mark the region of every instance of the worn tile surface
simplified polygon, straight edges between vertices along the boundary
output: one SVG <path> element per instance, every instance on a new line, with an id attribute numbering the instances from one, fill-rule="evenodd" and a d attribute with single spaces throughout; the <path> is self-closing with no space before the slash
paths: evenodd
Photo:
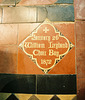
<path id="1" fill-rule="evenodd" d="M 17 73 L 17 46 L 15 45 L 13 46 L 0 46 L 0 73 Z"/>
<path id="2" fill-rule="evenodd" d="M 76 49 L 76 55 L 77 63 L 76 61 L 77 65 L 77 74 L 78 78 L 85 78 L 85 49 Z"/>
<path id="3" fill-rule="evenodd" d="M 46 9 L 47 7 L 48 16 L 47 14 L 48 19 L 50 19 L 52 21 L 74 21 L 74 9 L 73 5 L 58 5 L 54 6 L 49 6 L 51 7 L 47 6 Z"/>
<path id="4" fill-rule="evenodd" d="M 71 94 L 75 94 L 76 92 L 76 76 L 74 75 L 38 75 L 37 78 L 37 93 L 40 94 L 67 94 L 65 93 Z"/>
<path id="5" fill-rule="evenodd" d="M 18 35 L 17 30 L 18 32 L 17 28 L 18 30 L 18 25 L 16 24 L 0 24 L 0 45 L 9 44 L 13 44 L 11 45 L 16 44 L 17 44 L 18 39 Z"/>
<path id="6" fill-rule="evenodd" d="M 0 6 L 15 6 L 15 0 L 0 0 Z"/>
<path id="7" fill-rule="evenodd" d="M 55 0 L 44 0 L 46 1 L 42 0 L 16 0 L 16 3 L 18 6 L 23 5 L 41 5 L 52 4 L 57 1 Z"/>
<path id="8" fill-rule="evenodd" d="M 56 3 L 62 3 L 60 4 L 64 3 L 69 4 L 73 4 L 73 0 L 56 0 L 55 4 Z"/>
<path id="9" fill-rule="evenodd" d="M 29 8 L 31 7 L 15 7 L 9 8 L 11 7 L 6 7 L 4 8 L 3 9 L 3 23 L 10 23 L 23 22 L 36 22 L 36 8 L 34 7 Z"/>
<path id="10" fill-rule="evenodd" d="M 85 48 L 85 21 L 79 21 L 75 23 L 75 27 L 76 39 L 76 48 Z"/>
<path id="11" fill-rule="evenodd" d="M 35 75 L 19 75 L 13 74 L 15 75 L 10 74 L 12 75 L 8 74 L 0 74 L 0 84 L 1 88 L 0 86 L 0 92 L 4 92 L 8 93 L 6 92 L 13 93 L 29 93 L 30 95 L 30 93 L 34 94 L 35 92 L 35 87 L 36 89 L 35 85 L 36 87 L 36 81 L 35 83 L 36 79 Z"/>
<path id="12" fill-rule="evenodd" d="M 77 83 L 77 100 L 84 100 L 85 98 L 85 78 L 78 78 Z"/>
<path id="13" fill-rule="evenodd" d="M 85 0 L 79 1 L 81 0 L 74 0 L 74 4 L 75 12 L 75 19 L 79 19 L 84 20 L 85 18 Z"/>

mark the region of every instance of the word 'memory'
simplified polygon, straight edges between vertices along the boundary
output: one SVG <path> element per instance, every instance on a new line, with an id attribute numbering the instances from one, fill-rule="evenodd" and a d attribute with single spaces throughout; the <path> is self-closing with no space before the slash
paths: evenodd
<path id="1" fill-rule="evenodd" d="M 26 42 L 24 42 L 25 49 L 26 48 L 45 48 L 45 44 L 41 43 L 43 44 L 38 43 Z"/>

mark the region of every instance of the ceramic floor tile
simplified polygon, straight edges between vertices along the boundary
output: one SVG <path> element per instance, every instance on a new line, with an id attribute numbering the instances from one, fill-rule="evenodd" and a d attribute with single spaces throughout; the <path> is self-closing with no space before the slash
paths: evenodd
<path id="1" fill-rule="evenodd" d="M 41 95 L 37 94 L 36 96 L 37 96 L 39 100 L 49 100 L 54 96 L 52 95 Z"/>
<path id="2" fill-rule="evenodd" d="M 27 27 L 28 27 L 28 25 L 25 25 L 26 27 L 22 30 L 22 28 L 24 25 L 21 25 L 19 26 L 20 28 L 19 28 L 19 33 L 21 34 L 19 35 L 19 42 L 21 43 L 19 44 L 19 48 L 18 48 L 18 73 L 20 73 L 23 74 L 24 73 L 24 74 L 43 74 L 43 72 L 45 73 L 48 73 L 49 72 L 50 74 L 75 74 L 75 48 L 74 48 L 74 45 L 75 45 L 75 39 L 74 39 L 75 37 L 74 37 L 74 23 L 71 23 L 71 24 L 65 23 L 65 24 L 62 24 L 62 23 L 55 23 L 54 25 L 56 26 L 54 27 L 53 25 L 51 25 L 52 23 L 50 21 L 47 20 L 43 23 L 40 26 L 39 23 L 38 24 L 29 24 L 30 30 L 28 31 Z M 58 43 L 63 43 L 63 41 L 68 45 L 69 44 L 69 46 L 68 46 L 69 47 L 68 52 L 66 52 L 67 49 L 61 50 L 59 48 L 57 48 L 57 46 L 56 46 L 56 48 L 50 45 L 53 45 L 52 42 L 54 42 L 54 40 L 55 40 L 55 43 L 59 42 Z M 61 51 L 59 51 L 60 54 L 59 54 L 59 57 L 55 58 L 56 55 L 55 55 L 55 53 L 51 53 L 51 52 L 54 52 L 55 50 L 57 50 L 57 49 Z M 32 25 L 34 25 L 34 27 L 33 28 L 37 27 L 37 29 L 30 34 L 30 31 L 32 31 L 31 27 L 32 28 Z M 47 33 L 47 38 L 46 38 L 46 36 L 44 36 L 45 38 L 44 38 L 44 41 L 42 40 L 41 41 L 39 39 L 43 39 L 41 38 L 42 35 L 45 35 L 44 33 Z M 38 38 L 38 41 L 37 38 L 35 38 L 35 34 L 37 32 L 38 35 L 40 35 L 40 38 Z M 60 40 L 61 38 L 57 38 L 57 34 L 60 34 L 60 37 L 62 37 L 64 40 Z M 52 62 L 50 63 L 49 61 L 48 63 L 46 61 L 44 62 L 44 61 L 46 59 L 46 60 L 53 59 L 51 60 Z M 25 34 L 23 38 L 23 32 L 29 32 L 29 34 Z M 41 53 L 39 53 L 40 52 L 40 50 L 44 50 L 41 56 Z M 60 62 L 61 66 L 57 67 L 59 61 Z M 53 69 L 54 68 L 55 71 L 53 71 L 51 72 L 51 69 Z M 56 35 L 56 40 L 55 39 L 53 40 L 53 39 L 55 37 L 54 35 Z M 45 50 L 46 50 L 46 57 L 45 57 Z M 64 62 L 64 64 L 65 66 L 63 66 L 62 62 Z M 54 31 L 56 32 L 56 34 L 54 34 Z M 38 44 L 40 45 L 40 47 L 38 47 Z M 63 29 L 62 33 L 61 32 L 62 29 Z M 33 46 L 33 42 L 35 46 Z M 34 37 L 35 39 L 31 38 Z M 69 41 L 68 38 L 71 40 Z M 43 47 L 41 46 L 42 43 Z M 68 31 L 71 30 L 71 32 Z M 36 36 L 36 37 L 39 37 L 39 36 Z M 47 56 L 48 56 L 48 59 L 47 59 Z M 57 68 L 57 71 L 56 71 L 56 68 Z M 57 29 L 54 28 L 56 27 Z M 49 31 L 49 29 L 51 30 Z M 22 42 L 20 42 L 21 40 Z M 28 43 L 27 45 L 26 43 Z M 49 47 L 49 45 L 51 46 Z M 46 46 L 45 48 L 44 46 Z M 67 48 L 66 46 L 65 48 Z M 50 50 L 49 48 L 51 48 Z M 37 55 L 36 53 L 38 53 Z M 57 60 L 55 61 L 55 59 Z M 59 71 L 60 73 L 58 73 Z M 37 47 L 36 44 L 37 44 Z M 65 29 L 64 28 L 65 27 Z M 68 41 L 68 43 L 67 42 Z M 40 42 L 40 44 L 39 43 Z M 63 52 L 63 54 L 62 53 Z M 62 57 L 61 56 L 62 55 Z"/>
<path id="3" fill-rule="evenodd" d="M 5 100 L 20 100 L 13 94 L 12 94 Z"/>
<path id="4" fill-rule="evenodd" d="M 85 21 L 78 21 L 75 23 L 75 27 L 76 39 L 76 48 L 85 48 Z"/>
<path id="5" fill-rule="evenodd" d="M 78 78 L 77 83 L 77 100 L 85 100 L 85 78 Z"/>
<path id="6" fill-rule="evenodd" d="M 16 24 L 0 24 L 0 45 L 3 44 L 1 45 L 6 44 L 17 44 L 18 39 L 17 35 L 18 37 L 17 31 L 18 25 Z"/>
<path id="7" fill-rule="evenodd" d="M 0 100 L 6 100 L 11 94 L 12 93 L 0 93 Z"/>
<path id="8" fill-rule="evenodd" d="M 37 66 L 25 53 L 19 48 L 18 49 L 18 74 L 45 74 L 41 71 L 43 70 L 40 70 Z"/>
<path id="9" fill-rule="evenodd" d="M 27 100 L 33 95 L 31 94 L 15 94 L 16 97 L 20 100 Z"/>
<path id="10" fill-rule="evenodd" d="M 55 95 L 49 100 L 60 100 L 60 98 Z"/>
<path id="11" fill-rule="evenodd" d="M 19 28 L 18 33 L 19 31 L 18 39 L 18 43 L 19 45 L 21 41 L 22 42 L 29 34 L 31 34 L 32 31 L 37 27 L 39 27 L 37 26 L 41 23 L 34 23 L 32 24 L 19 24 Z"/>
<path id="12" fill-rule="evenodd" d="M 0 73 L 17 73 L 17 45 L 10 46 L 4 45 L 6 46 L 0 46 Z"/>
<path id="13" fill-rule="evenodd" d="M 74 4 L 75 12 L 75 19 L 79 19 L 84 20 L 85 18 L 85 12 L 84 14 L 85 10 L 85 0 L 79 1 L 81 0 L 74 0 Z"/>
<path id="14" fill-rule="evenodd" d="M 3 10 L 3 23 L 15 23 L 28 22 L 36 22 L 36 8 L 34 7 L 10 7 L 12 8 L 8 7 L 4 7 Z M 24 15 L 24 16 L 23 17 L 23 15 Z"/>
<path id="15" fill-rule="evenodd" d="M 37 75 L 37 94 L 76 94 L 76 75 Z"/>
<path id="16" fill-rule="evenodd" d="M 28 0 L 30 1 L 26 0 L 17 0 L 16 2 L 18 6 L 21 5 L 39 5 L 52 4 L 55 2 L 57 1 L 55 0 L 45 0 L 45 2 L 42 0 Z"/>
<path id="17" fill-rule="evenodd" d="M 36 90 L 35 91 L 36 87 L 36 76 L 34 75 L 21 75 L 17 74 L 19 75 L 15 74 L 0 74 L 0 92 L 11 93 L 27 93 L 31 94 L 29 93 L 34 94 Z"/>
<path id="18" fill-rule="evenodd" d="M 40 100 L 34 95 L 33 95 L 27 100 Z"/>
<path id="19" fill-rule="evenodd" d="M 76 58 L 77 70 L 77 77 L 80 78 L 85 78 L 85 49 L 76 49 Z"/>
<path id="20" fill-rule="evenodd" d="M 77 98 L 76 94 L 72 95 L 57 95 L 60 99 L 61 100 L 77 100 Z"/>

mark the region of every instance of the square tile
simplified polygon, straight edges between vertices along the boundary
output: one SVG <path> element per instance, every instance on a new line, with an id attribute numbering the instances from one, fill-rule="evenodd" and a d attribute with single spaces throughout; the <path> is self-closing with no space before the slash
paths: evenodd
<path id="1" fill-rule="evenodd" d="M 20 46 L 22 43 L 22 42 L 26 40 L 29 35 L 30 37 L 31 32 L 35 32 L 40 25 L 40 23 L 35 24 L 33 23 L 31 24 L 19 24 L 19 36 L 18 40 L 19 38 L 18 43 L 19 46 L 18 51 L 18 73 L 21 74 L 44 74 L 43 72 L 31 58 L 26 54 Z M 56 64 L 48 73 L 49 74 L 75 74 L 75 48 L 74 46 L 65 56 L 66 57 L 63 57 L 61 61 Z M 68 24 L 70 23 L 53 23 L 53 24 L 57 30 L 61 32 L 75 47 L 75 39 L 74 28 L 74 23 L 72 22 L 73 23 Z M 69 31 L 70 30 L 72 31 Z"/>
<path id="2" fill-rule="evenodd" d="M 75 23 L 75 27 L 76 39 L 76 48 L 85 48 L 85 21 L 78 21 Z"/>
<path id="3" fill-rule="evenodd" d="M 17 45 L 8 46 L 6 45 L 4 46 L 0 46 L 0 73 L 17 73 Z"/>
<path id="4" fill-rule="evenodd" d="M 76 75 L 37 75 L 37 94 L 76 94 Z M 70 84 L 71 82 L 71 86 Z"/>
<path id="5" fill-rule="evenodd" d="M 16 24 L 0 24 L 0 45 L 9 44 L 7 45 L 13 44 L 17 44 L 18 38 L 18 33 L 17 35 L 18 30 L 17 32 L 18 25 Z"/>
<path id="6" fill-rule="evenodd" d="M 15 74 L 0 74 L 0 84 L 1 88 L 0 86 L 0 92 L 13 93 L 27 93 L 31 94 L 29 93 L 34 94 L 36 90 L 36 76 L 34 75 L 21 75 L 17 74 L 19 75 Z"/>
<path id="7" fill-rule="evenodd" d="M 74 4 L 75 12 L 75 19 L 79 19 L 84 20 L 85 18 L 85 0 L 79 1 L 81 0 L 74 0 Z"/>

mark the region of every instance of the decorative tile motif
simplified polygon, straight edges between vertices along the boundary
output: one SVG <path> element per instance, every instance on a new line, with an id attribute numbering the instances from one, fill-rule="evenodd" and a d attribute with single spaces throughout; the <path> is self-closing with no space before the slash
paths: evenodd
<path id="1" fill-rule="evenodd" d="M 12 94 L 5 100 L 20 100 L 13 94 Z"/>
<path id="2" fill-rule="evenodd" d="M 34 95 L 33 95 L 27 100 L 40 100 Z"/>
<path id="3" fill-rule="evenodd" d="M 0 97 L 0 100 L 73 100 L 77 100 L 76 94 L 72 95 L 67 95 L 69 94 L 63 95 L 42 95 L 34 94 L 36 95 L 28 94 L 12 94 L 10 93 L 9 97 L 4 98 L 4 94 L 5 95 L 8 93 L 0 93 L 0 96 L 2 94 L 2 97 Z M 27 98 L 27 96 L 28 96 L 28 97 Z M 2 98 L 3 96 L 3 99 Z"/>
<path id="4" fill-rule="evenodd" d="M 60 100 L 60 98 L 55 95 L 49 100 Z"/>
<path id="5" fill-rule="evenodd" d="M 28 55 L 29 58 L 41 69 L 44 73 L 48 73 L 48 71 L 49 71 L 64 57 L 74 46 L 67 38 L 54 27 L 51 23 L 46 20 L 46 21 L 37 28 L 36 31 L 32 32 L 33 33 L 29 35 L 24 41 L 20 43 L 19 47 L 23 50 L 26 55 Z"/>
<path id="6" fill-rule="evenodd" d="M 11 94 L 12 93 L 0 93 L 0 100 L 6 100 Z"/>

